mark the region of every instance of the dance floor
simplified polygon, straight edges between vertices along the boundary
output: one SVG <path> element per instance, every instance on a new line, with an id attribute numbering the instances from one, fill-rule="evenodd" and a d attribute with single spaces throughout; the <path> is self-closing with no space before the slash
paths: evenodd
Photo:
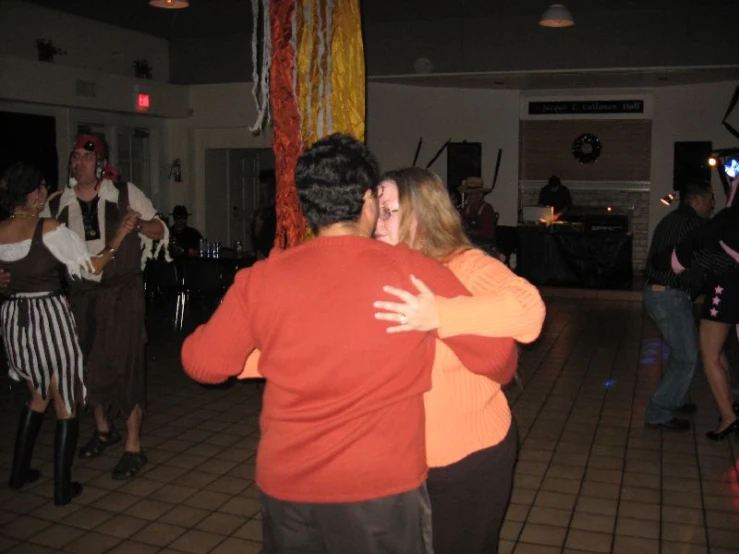
<path id="1" fill-rule="evenodd" d="M 521 385 L 513 384 L 507 390 L 520 431 L 522 444 L 511 503 L 501 535 L 500 552 L 520 554 L 572 552 L 646 554 L 726 554 L 739 551 L 739 480 L 737 476 L 738 445 L 732 442 L 710 443 L 703 434 L 715 426 L 717 413 L 700 369 L 693 384 L 692 399 L 698 406 L 692 431 L 682 434 L 644 429 L 644 408 L 660 377 L 667 353 L 657 331 L 644 314 L 637 292 L 545 291 L 548 313 L 544 331 L 537 343 L 522 348 Z M 82 495 L 65 508 L 52 505 L 53 413 L 48 412 L 34 457 L 44 477 L 18 492 L 6 488 L 17 418 L 27 391 L 2 379 L 0 423 L 0 552 L 136 553 L 165 552 L 261 553 L 260 509 L 253 480 L 261 392 L 259 384 L 242 382 L 219 388 L 202 387 L 183 376 L 177 350 L 183 334 L 167 330 L 165 315 L 155 312 L 150 316 L 149 399 L 143 442 L 150 461 L 139 477 L 126 482 L 114 481 L 109 474 L 123 450 L 120 443 L 95 460 L 76 460 L 72 475 L 86 485 Z M 93 428 L 87 412 L 82 419 L 81 442 L 87 439 Z"/>

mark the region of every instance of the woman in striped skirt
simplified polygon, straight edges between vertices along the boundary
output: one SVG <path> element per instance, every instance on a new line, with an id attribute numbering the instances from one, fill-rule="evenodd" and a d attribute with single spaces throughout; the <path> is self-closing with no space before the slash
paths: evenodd
<path id="1" fill-rule="evenodd" d="M 39 218 L 38 214 L 45 204 L 47 192 L 43 177 L 36 168 L 18 162 L 6 170 L 0 182 L 0 201 L 10 215 L 7 220 L 0 222 L 0 269 L 10 273 L 11 282 L 3 291 L 5 299 L 0 310 L 0 321 L 8 363 L 9 376 L 16 381 L 26 381 L 32 398 L 23 410 L 19 422 L 9 486 L 15 490 L 39 478 L 40 473 L 30 466 L 33 449 L 46 410 L 52 398 L 57 417 L 54 451 L 54 504 L 65 505 L 81 492 L 82 486 L 71 481 L 71 468 L 78 436 L 76 404 L 84 399 L 83 360 L 73 316 L 62 290 L 64 273 L 68 273 L 74 278 L 80 278 L 82 267 L 97 274 L 113 256 L 119 244 L 137 223 L 135 214 L 126 215 L 110 244 L 97 256 L 90 256 L 82 239 L 55 220 Z"/>

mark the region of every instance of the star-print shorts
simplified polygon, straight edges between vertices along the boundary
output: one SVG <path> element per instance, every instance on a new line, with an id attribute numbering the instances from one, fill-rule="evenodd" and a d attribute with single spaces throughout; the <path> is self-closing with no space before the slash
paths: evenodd
<path id="1" fill-rule="evenodd" d="M 707 289 L 705 298 L 701 312 L 701 319 L 731 324 L 739 324 L 739 276 L 735 271 L 719 278 Z"/>

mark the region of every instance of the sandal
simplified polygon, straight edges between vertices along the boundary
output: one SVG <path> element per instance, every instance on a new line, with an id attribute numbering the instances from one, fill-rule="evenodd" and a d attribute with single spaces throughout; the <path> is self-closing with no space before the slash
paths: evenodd
<path id="1" fill-rule="evenodd" d="M 78 457 L 85 459 L 91 459 L 100 455 L 107 447 L 117 443 L 121 440 L 121 436 L 112 426 L 108 432 L 103 433 L 96 430 L 94 431 L 92 436 L 85 445 L 78 449 Z"/>
<path id="2" fill-rule="evenodd" d="M 124 452 L 122 457 L 112 472 L 113 479 L 118 480 L 124 480 L 136 476 L 148 461 L 143 452 Z"/>

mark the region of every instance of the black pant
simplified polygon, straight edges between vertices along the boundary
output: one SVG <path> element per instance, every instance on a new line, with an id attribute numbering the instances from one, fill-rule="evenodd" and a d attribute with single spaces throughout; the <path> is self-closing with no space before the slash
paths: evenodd
<path id="1" fill-rule="evenodd" d="M 478 451 L 451 465 L 430 470 L 427 485 L 432 508 L 434 554 L 497 554 L 499 533 L 511 495 L 514 471 L 518 448 L 518 435 L 516 426 L 513 420 L 509 431 L 503 441 L 497 445 Z"/>
<path id="2" fill-rule="evenodd" d="M 404 493 L 367 501 L 348 503 L 305 503 L 282 501 L 260 492 L 263 534 L 263 554 L 431 554 L 431 523 L 430 504 L 426 487 L 423 485 L 417 489 Z"/>

